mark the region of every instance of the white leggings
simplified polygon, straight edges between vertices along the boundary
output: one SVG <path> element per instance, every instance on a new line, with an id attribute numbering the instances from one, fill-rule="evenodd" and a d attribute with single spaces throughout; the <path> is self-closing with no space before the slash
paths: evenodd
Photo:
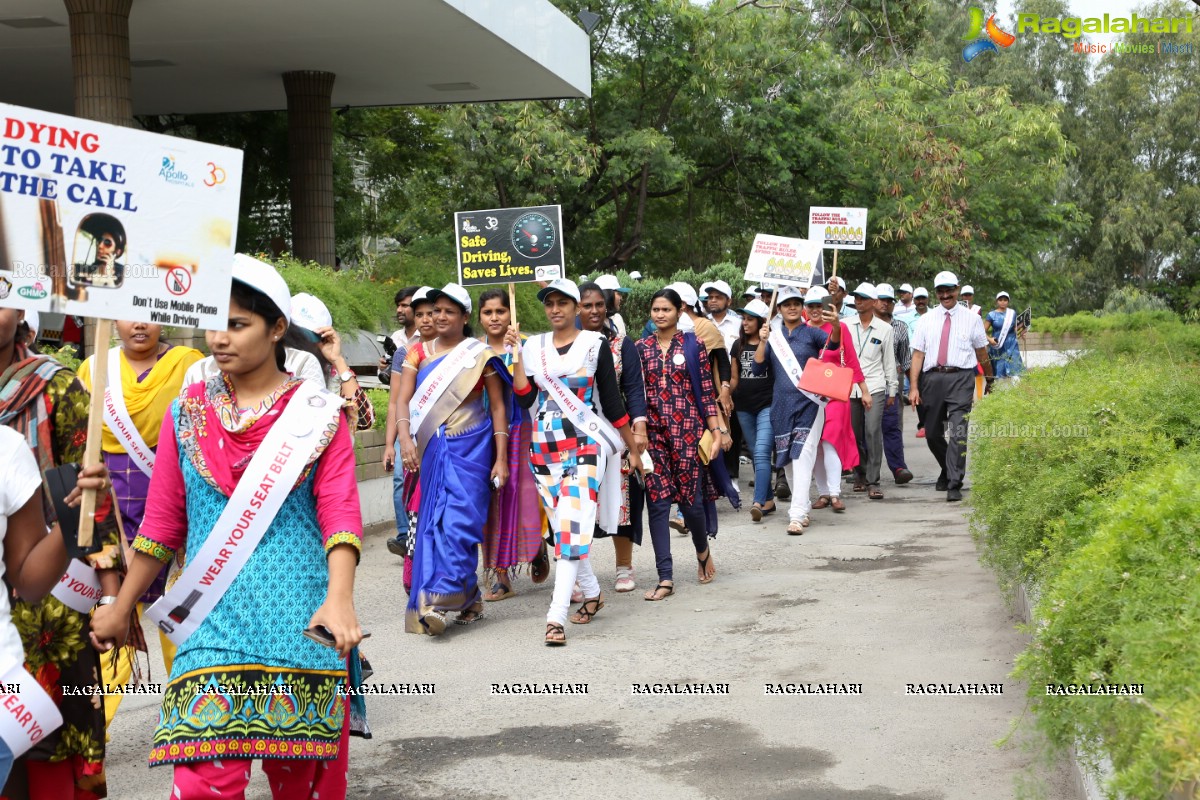
<path id="1" fill-rule="evenodd" d="M 836 497 L 840 496 L 841 476 L 842 468 L 840 458 L 834 446 L 829 441 L 822 441 L 820 449 L 817 455 L 814 470 L 815 478 L 818 494 Z"/>
<path id="2" fill-rule="evenodd" d="M 825 411 L 823 406 L 819 411 L 799 456 L 787 465 L 790 471 L 788 478 L 792 493 L 789 509 L 789 521 L 797 521 L 807 515 L 811 509 L 810 488 L 818 461 L 824 461 L 824 467 L 828 469 L 829 458 L 820 459 L 825 444 L 819 440 L 823 429 Z M 840 463 L 836 473 L 840 482 Z M 838 464 L 835 452 L 833 461 Z"/>
<path id="3" fill-rule="evenodd" d="M 577 580 L 585 598 L 593 598 L 600 595 L 601 589 L 592 567 L 591 557 L 580 560 L 559 559 L 556 566 L 554 587 L 551 604 L 546 621 L 566 626 L 573 588 Z"/>

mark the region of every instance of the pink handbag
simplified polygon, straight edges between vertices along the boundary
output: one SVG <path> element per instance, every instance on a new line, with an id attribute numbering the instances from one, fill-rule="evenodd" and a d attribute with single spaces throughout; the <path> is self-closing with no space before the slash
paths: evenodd
<path id="1" fill-rule="evenodd" d="M 833 400 L 845 401 L 849 399 L 853 382 L 853 371 L 849 368 L 826 362 L 816 358 L 810 358 L 804 368 L 799 383 L 799 388 L 812 394 L 827 397 Z"/>

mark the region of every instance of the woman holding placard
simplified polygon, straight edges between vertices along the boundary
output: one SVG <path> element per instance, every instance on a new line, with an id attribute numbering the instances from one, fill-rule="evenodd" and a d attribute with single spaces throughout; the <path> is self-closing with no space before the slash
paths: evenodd
<path id="1" fill-rule="evenodd" d="M 162 341 L 163 326 L 141 322 L 116 321 L 115 327 L 122 345 L 107 352 L 110 382 L 102 438 L 103 459 L 109 469 L 127 543 L 131 544 L 138 532 L 144 515 L 159 434 L 164 416 L 182 388 L 185 374 L 190 366 L 204 358 L 199 351 L 188 347 L 174 346 Z M 126 685 L 134 671 L 135 649 L 128 647 L 103 660 L 104 685 Z M 138 612 L 156 601 L 163 593 L 166 575 L 164 570 L 140 599 Z M 106 724 L 110 724 L 123 698 L 123 694 L 115 693 L 104 697 Z M 92 386 L 91 378 L 95 356 L 91 356 L 80 366 L 78 377 L 90 393 Z M 176 647 L 159 631 L 165 669 L 169 674 Z"/>
<path id="2" fill-rule="evenodd" d="M 516 369 L 512 386 L 522 407 L 535 409 L 531 464 L 555 541 L 555 555 L 558 561 L 551 605 L 546 618 L 545 645 L 560 646 L 566 643 L 565 629 L 573 587 L 578 580 L 584 601 L 570 622 L 588 625 L 605 603 L 590 560 L 601 478 L 609 460 L 620 452 L 621 446 L 636 449 L 607 341 L 600 334 L 575 328 L 580 296 L 578 287 L 568 279 L 556 279 L 538 292 L 553 330 L 527 339 L 520 356 L 525 369 Z M 515 328 L 508 333 L 510 347 L 521 345 Z"/>
<path id="3" fill-rule="evenodd" d="M 507 445 L 494 445 L 495 440 L 509 438 L 506 368 L 494 350 L 470 335 L 471 299 L 459 284 L 449 284 L 432 292 L 436 338 L 411 346 L 404 360 L 400 384 L 399 408 L 408 412 L 396 420 L 404 468 L 411 472 L 419 469 L 421 495 L 413 563 L 413 582 L 405 620 L 406 632 L 439 635 L 446 629 L 446 613 L 457 611 L 456 624 L 469 625 L 483 618 L 484 610 L 476 575 L 478 553 L 489 508 L 490 491 L 501 491 L 509 478 Z"/>
<path id="4" fill-rule="evenodd" d="M 68 570 L 75 582 L 60 583 L 49 596 L 36 603 L 12 597 L 12 616 L 24 644 L 25 668 L 45 691 L 55 698 L 64 726 L 46 735 L 15 764 L 9 785 L 26 787 L 30 797 L 74 797 L 77 790 L 105 794 L 105 780 L 103 767 L 105 734 L 103 710 L 97 696 L 63 695 L 64 687 L 96 687 L 100 672 L 100 655 L 89 645 L 85 633 L 95 592 L 102 594 L 100 603 L 110 602 L 120 585 L 121 541 L 109 493 L 113 483 L 103 470 L 103 494 L 97 497 L 95 540 L 102 546 L 98 553 L 69 561 Z M 36 460 L 40 474 L 82 460 L 87 437 L 89 396 L 72 371 L 48 357 L 34 355 L 15 337 L 21 311 L 0 307 L 0 423 L 22 435 Z M 45 518 L 51 525 L 58 522 L 54 506 L 47 497 L 44 507 Z M 88 591 L 80 595 L 62 587 L 88 585 Z"/>
<path id="5" fill-rule="evenodd" d="M 163 420 L 149 498 L 129 574 L 112 608 L 99 608 L 91 623 L 96 646 L 109 648 L 124 641 L 130 612 L 165 564 L 186 545 L 187 565 L 173 587 L 146 613 L 179 645 L 150 752 L 150 766 L 174 766 L 173 799 L 243 796 L 250 774 L 249 759 L 262 758 L 274 798 L 345 798 L 351 714 L 344 688 L 359 683 L 356 646 L 363 637 L 353 604 L 354 577 L 361 546 L 361 520 L 349 426 L 340 397 L 285 372 L 282 338 L 289 324 L 290 295 L 286 284 L 272 266 L 240 254 L 235 256 L 228 330 L 207 332 L 207 340 L 221 374 L 187 387 Z"/>

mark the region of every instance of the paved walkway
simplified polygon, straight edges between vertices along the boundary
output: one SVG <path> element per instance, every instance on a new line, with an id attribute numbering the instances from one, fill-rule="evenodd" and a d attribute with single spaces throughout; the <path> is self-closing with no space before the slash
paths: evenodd
<path id="1" fill-rule="evenodd" d="M 966 508 L 933 491 L 934 463 L 923 441 L 913 438 L 914 415 L 906 411 L 908 453 L 917 480 L 902 488 L 884 480 L 885 500 L 872 502 L 847 490 L 847 513 L 818 512 L 804 537 L 785 536 L 786 517 L 778 513 L 757 525 L 725 506 L 713 552 L 719 575 L 712 585 L 698 586 L 688 540 L 675 536 L 677 595 L 661 603 L 644 603 L 641 590 L 653 584 L 653 554 L 648 542 L 635 553 L 639 590 L 629 595 L 608 594 L 608 604 L 590 626 L 568 626 L 569 646 L 554 650 L 541 645 L 550 585 L 518 580 L 519 597 L 487 606 L 487 619 L 434 640 L 403 634 L 400 561 L 386 552 L 383 535 L 369 536 L 359 575 L 359 613 L 374 635 L 366 649 L 381 683 L 436 683 L 434 697 L 374 697 L 369 704 L 374 740 L 352 740 L 351 797 L 366 800 L 457 800 L 633 798 L 676 800 L 711 798 L 846 800 L 1010 800 L 1021 787 L 1038 786 L 1045 800 L 1074 800 L 1066 768 L 1059 760 L 1047 765 L 1028 723 L 1005 746 L 996 746 L 1025 712 L 1023 688 L 1007 677 L 1023 641 L 990 573 L 981 567 L 964 518 Z M 167 800 L 171 772 L 144 766 L 148 740 L 158 715 L 155 698 L 130 698 L 113 724 L 109 763 L 110 796 L 124 800 Z M 491 683 L 588 683 L 587 696 L 516 697 L 491 695 Z M 728 696 L 634 696 L 633 683 L 728 683 Z M 907 683 L 1003 684 L 999 696 L 907 696 Z M 862 684 L 862 695 L 764 695 L 765 683 Z M 609 589 L 615 576 L 610 546 L 602 541 L 595 550 L 601 583 Z M 268 798 L 262 772 L 256 769 L 250 798 Z"/>

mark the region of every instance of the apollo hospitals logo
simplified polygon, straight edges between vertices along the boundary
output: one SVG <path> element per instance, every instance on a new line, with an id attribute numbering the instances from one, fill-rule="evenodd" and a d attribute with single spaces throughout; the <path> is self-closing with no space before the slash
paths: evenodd
<path id="1" fill-rule="evenodd" d="M 988 16 L 985 24 L 983 9 L 973 6 L 969 11 L 970 15 L 970 25 L 968 34 L 962 38 L 970 42 L 963 48 L 962 55 L 965 62 L 969 62 L 982 53 L 987 51 L 999 52 L 998 47 L 1009 48 L 1015 41 L 1015 36 L 1000 29 L 996 23 L 994 13 Z"/>
<path id="2" fill-rule="evenodd" d="M 175 157 L 171 154 L 167 154 L 162 157 L 160 170 L 158 174 L 169 184 L 187 187 L 191 187 L 194 185 L 188 174 L 177 166 Z"/>

